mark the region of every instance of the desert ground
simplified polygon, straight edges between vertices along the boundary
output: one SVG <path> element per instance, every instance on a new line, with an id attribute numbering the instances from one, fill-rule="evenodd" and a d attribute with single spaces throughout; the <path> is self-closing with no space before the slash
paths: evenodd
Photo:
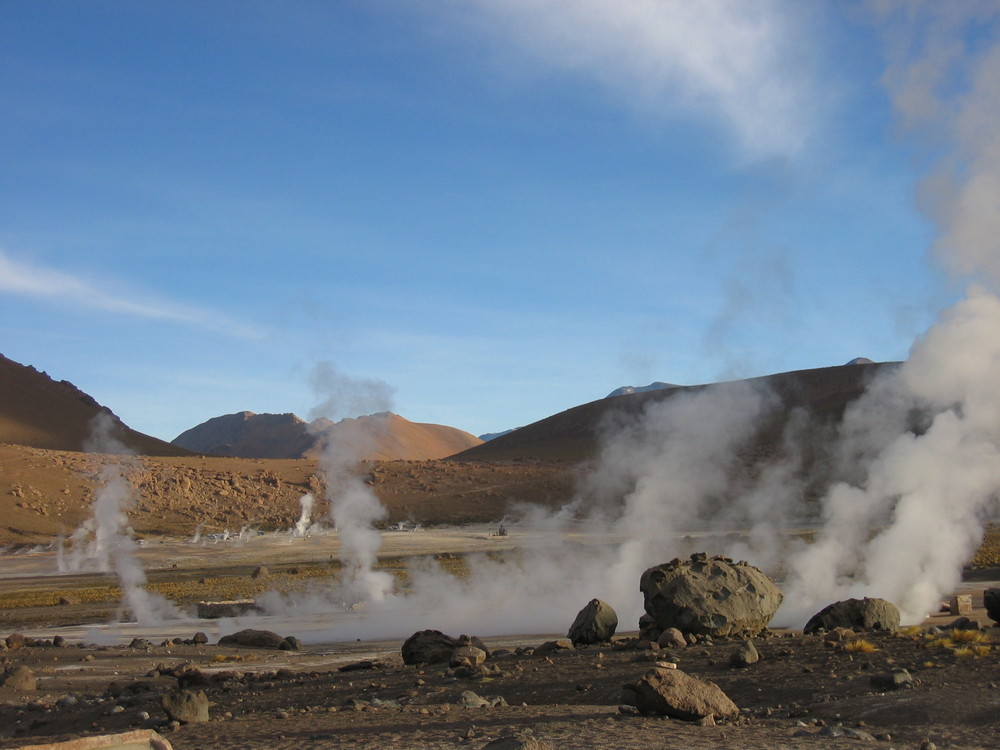
<path id="1" fill-rule="evenodd" d="M 729 656 L 738 643 L 724 638 L 675 649 L 652 649 L 638 642 L 631 623 L 622 623 L 612 644 L 574 648 L 542 647 L 566 632 L 498 636 L 477 632 L 493 652 L 484 670 L 468 676 L 445 665 L 406 666 L 399 655 L 402 639 L 307 643 L 297 652 L 215 645 L 218 637 L 241 626 L 238 621 L 188 620 L 163 626 L 107 625 L 116 608 L 114 582 L 101 573 L 58 575 L 55 550 L 38 548 L 2 556 L 2 631 L 40 639 L 37 645 L 19 646 L 16 637 L 1 655 L 6 669 L 27 665 L 38 677 L 37 690 L 0 689 L 0 747 L 7 748 L 146 727 L 157 728 L 175 748 L 477 748 L 510 731 L 527 730 L 554 747 L 633 748 L 763 748 L 864 747 L 995 747 L 1000 705 L 1000 634 L 982 610 L 982 593 L 999 571 L 988 565 L 969 570 L 960 591 L 972 594 L 981 629 L 966 642 L 934 632 L 956 619 L 949 613 L 931 613 L 924 625 L 891 633 L 859 634 L 857 648 L 796 631 L 767 631 L 755 640 L 762 660 L 742 670 L 729 667 Z M 154 587 L 161 584 L 180 601 L 215 595 L 253 595 L 253 587 L 293 588 L 308 578 L 336 575 L 337 536 L 320 534 L 302 540 L 270 535 L 214 541 L 167 538 L 151 540 L 136 550 Z M 640 677 L 657 661 L 671 661 L 690 675 L 716 683 L 741 709 L 739 718 L 710 726 L 621 712 L 621 686 Z M 385 533 L 380 565 L 398 574 L 403 560 L 432 554 L 461 574 L 463 556 L 473 551 L 504 555 L 519 546 L 542 542 L 527 533 L 496 537 L 492 524 Z M 191 680 L 211 701 L 209 722 L 170 724 L 160 702 L 162 695 Z M 285 635 L 308 636 L 309 623 L 291 618 L 261 618 L 252 624 Z M 907 689 L 886 690 L 871 681 L 895 668 L 906 668 L 914 680 Z M 578 543 L 613 544 L 618 540 L 580 535 Z M 198 630 L 207 634 L 207 644 L 182 644 Z M 267 579 L 251 579 L 252 570 L 263 563 L 268 569 Z M 66 639 L 61 646 L 47 645 L 56 634 Z M 130 645 L 136 636 L 150 642 Z"/>

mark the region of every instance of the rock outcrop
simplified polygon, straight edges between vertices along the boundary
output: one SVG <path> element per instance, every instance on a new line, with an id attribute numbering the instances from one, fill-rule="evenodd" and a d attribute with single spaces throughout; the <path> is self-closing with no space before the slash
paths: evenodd
<path id="1" fill-rule="evenodd" d="M 741 635 L 754 636 L 764 629 L 773 617 L 782 600 L 782 594 L 772 580 L 759 569 L 744 562 L 735 563 L 726 557 L 709 557 L 699 552 L 686 561 L 678 559 L 646 570 L 641 577 L 640 588 L 643 594 L 646 614 L 639 622 L 644 637 L 654 642 L 665 629 L 673 627 L 686 634 L 717 636 Z"/>

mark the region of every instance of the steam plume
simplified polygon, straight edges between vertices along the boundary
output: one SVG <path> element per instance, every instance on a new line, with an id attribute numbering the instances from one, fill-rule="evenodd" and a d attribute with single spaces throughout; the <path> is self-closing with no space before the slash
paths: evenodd
<path id="1" fill-rule="evenodd" d="M 121 456 L 121 462 L 110 462 L 103 465 L 90 516 L 70 537 L 71 550 L 68 561 L 63 553 L 59 555 L 60 570 L 76 571 L 91 568 L 104 572 L 113 572 L 119 580 L 123 594 L 123 605 L 128 607 L 138 624 L 151 625 L 181 616 L 180 612 L 166 599 L 145 589 L 147 578 L 135 554 L 135 541 L 124 509 L 132 502 L 132 488 L 123 474 L 132 451 L 114 436 L 115 422 L 106 412 L 101 412 L 95 419 L 91 427 L 92 431 L 84 447 L 89 452 Z"/>
<path id="2" fill-rule="evenodd" d="M 365 429 L 378 429 L 380 415 L 376 414 L 368 419 L 364 428 L 358 421 L 346 420 L 341 422 L 336 430 L 321 433 L 320 465 L 326 477 L 330 506 L 330 517 L 337 529 L 340 541 L 340 560 L 343 567 L 339 597 L 348 604 L 382 600 L 393 590 L 393 579 L 391 574 L 374 570 L 382 540 L 374 524 L 386 517 L 386 510 L 375 495 L 359 476 L 357 464 L 371 444 L 372 436 Z M 363 414 L 373 411 L 384 412 L 389 408 L 391 388 L 382 381 L 353 379 L 339 372 L 330 363 L 320 363 L 313 372 L 312 387 L 322 401 L 311 413 L 311 419 L 340 417 L 345 411 Z"/>

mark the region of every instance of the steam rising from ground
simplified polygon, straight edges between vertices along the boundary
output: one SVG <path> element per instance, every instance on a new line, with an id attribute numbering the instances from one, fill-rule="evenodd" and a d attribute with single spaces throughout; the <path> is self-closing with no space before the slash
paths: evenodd
<path id="1" fill-rule="evenodd" d="M 102 468 L 90 516 L 70 537 L 70 548 L 67 554 L 60 544 L 58 560 L 59 569 L 63 572 L 75 572 L 89 570 L 114 573 L 121 584 L 123 598 L 122 607 L 130 610 L 134 619 L 141 625 L 155 625 L 166 619 L 176 619 L 182 615 L 166 598 L 145 589 L 147 578 L 135 554 L 136 545 L 125 511 L 133 500 L 132 487 L 123 474 L 132 452 L 114 436 L 115 422 L 106 412 L 100 412 L 92 424 L 92 433 L 85 446 L 88 452 L 122 456 L 121 462 L 108 462 Z M 121 608 L 118 613 L 119 621 L 125 615 Z"/>
<path id="2" fill-rule="evenodd" d="M 953 270 L 982 278 L 912 349 L 906 363 L 884 372 L 836 425 L 815 425 L 804 411 L 777 422 L 780 400 L 754 381 L 686 391 L 648 407 L 642 416 L 607 425 L 599 460 L 575 502 L 555 514 L 526 510 L 521 524 L 551 530 L 551 544 L 521 550 L 503 565 L 484 557 L 472 559 L 469 577 L 455 580 L 430 561 L 412 571 L 406 595 L 372 569 L 380 541 L 372 526 L 384 513 L 373 494 L 347 467 L 348 449 L 330 444 L 326 455 L 328 476 L 334 478 L 333 516 L 344 544 L 346 601 L 364 601 L 366 617 L 358 636 L 390 636 L 425 627 L 493 633 L 563 630 L 590 597 L 603 597 L 618 610 L 622 623 L 634 622 L 641 608 L 636 585 L 643 568 L 698 549 L 746 559 L 784 578 L 786 598 L 775 624 L 796 626 L 831 601 L 849 596 L 881 596 L 899 605 L 907 622 L 922 620 L 959 581 L 962 567 L 981 541 L 984 519 L 997 512 L 1000 473 L 1000 301 L 994 293 L 1000 278 L 1000 131 L 994 126 L 1000 107 L 1000 46 L 997 42 L 997 4 L 911 3 L 874 3 L 886 35 L 889 66 L 884 80 L 904 126 L 931 144 L 938 161 L 922 187 L 924 204 L 942 229 L 934 248 Z M 574 545 L 562 535 L 583 525 L 619 535 L 622 543 L 593 547 Z M 759 429 L 781 429 L 781 451 L 762 467 L 751 459 Z M 812 544 L 786 531 L 800 522 L 818 527 Z M 328 608 L 321 597 L 296 603 L 302 609 Z M 715 537 L 688 536 L 700 530 Z"/>

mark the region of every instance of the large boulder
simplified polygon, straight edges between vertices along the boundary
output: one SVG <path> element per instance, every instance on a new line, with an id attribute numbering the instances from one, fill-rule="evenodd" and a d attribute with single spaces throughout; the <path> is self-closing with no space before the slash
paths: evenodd
<path id="1" fill-rule="evenodd" d="M 246 629 L 221 637 L 218 642 L 219 646 L 237 646 L 257 648 L 288 650 L 286 643 L 287 639 L 271 631 L 252 629 Z"/>
<path id="2" fill-rule="evenodd" d="M 636 707 L 641 713 L 667 716 L 688 721 L 697 721 L 710 716 L 715 719 L 736 717 L 740 710 L 727 695 L 715 684 L 697 679 L 680 670 L 655 667 L 636 682 L 624 685 L 622 703 Z"/>
<path id="3" fill-rule="evenodd" d="M 618 618 L 616 612 L 611 606 L 599 599 L 594 598 L 590 601 L 577 615 L 568 632 L 568 636 L 573 643 L 587 645 L 609 642 L 617 630 Z"/>
<path id="4" fill-rule="evenodd" d="M 989 617 L 995 622 L 1000 623 L 1000 588 L 989 588 L 984 591 L 984 606 Z"/>
<path id="5" fill-rule="evenodd" d="M 450 662 L 452 656 L 459 643 L 456 639 L 436 630 L 424 630 L 413 634 L 402 644 L 401 651 L 403 662 L 408 665 L 431 664 Z"/>
<path id="6" fill-rule="evenodd" d="M 686 561 L 678 559 L 646 570 L 641 577 L 640 589 L 643 593 L 646 616 L 639 622 L 645 622 L 642 635 L 655 641 L 661 632 L 672 627 L 686 633 L 715 636 L 741 635 L 754 636 L 764 629 L 777 611 L 783 597 L 773 580 L 759 569 L 744 562 L 735 563 L 726 557 L 709 557 L 699 552 Z"/>
<path id="7" fill-rule="evenodd" d="M 812 617 L 803 628 L 803 632 L 808 634 L 823 630 L 829 631 L 838 628 L 846 628 L 859 631 L 894 630 L 900 626 L 900 612 L 895 605 L 883 599 L 866 597 L 862 599 L 850 599 L 836 602 L 829 605 Z"/>

